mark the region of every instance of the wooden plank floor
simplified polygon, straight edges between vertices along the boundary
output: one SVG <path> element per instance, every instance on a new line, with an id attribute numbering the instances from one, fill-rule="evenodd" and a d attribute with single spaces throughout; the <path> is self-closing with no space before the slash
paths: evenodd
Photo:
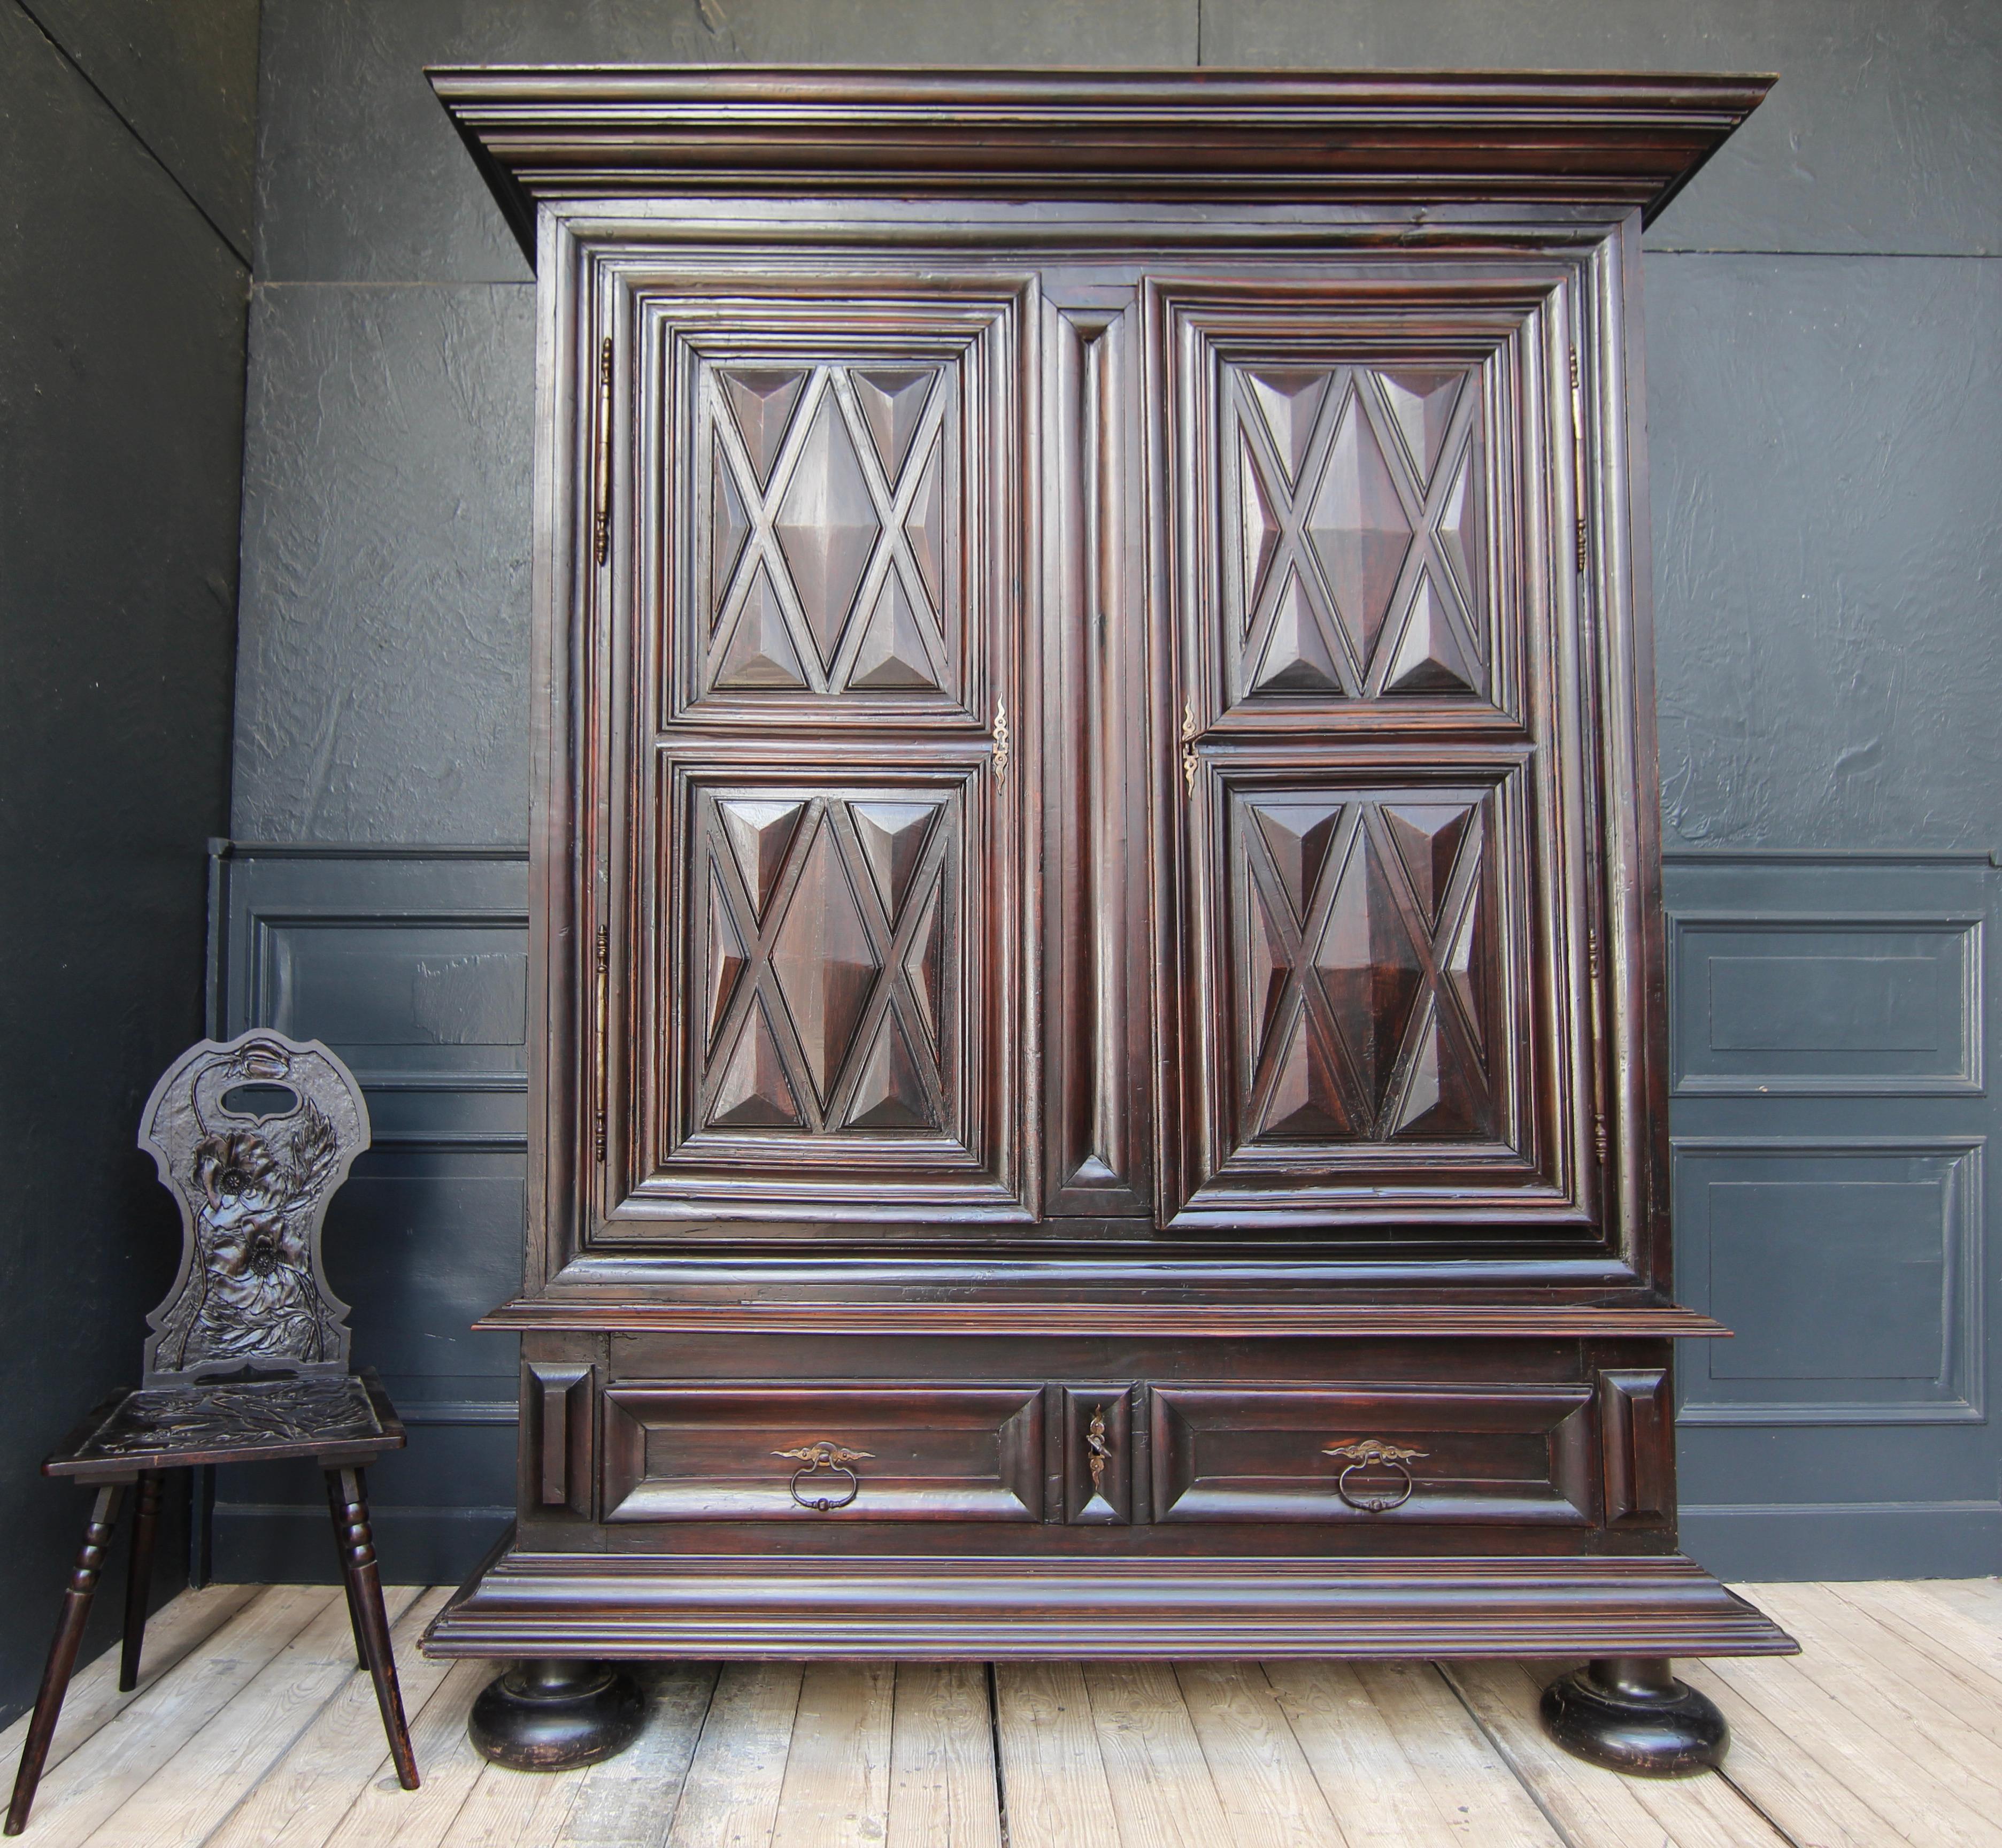
<path id="1" fill-rule="evenodd" d="M 1546 1743 L 1534 1716 L 1542 1670 L 1511 1663 L 740 1664 L 650 1667 L 648 1728 L 629 1753 L 589 1770 L 548 1777 L 484 1765 L 466 1742 L 465 1717 L 490 1665 L 426 1663 L 414 1644 L 445 1592 L 393 1591 L 390 1609 L 424 1787 L 406 1794 L 394 1782 L 366 1677 L 354 1670 L 345 1608 L 334 1588 L 217 1587 L 182 1596 L 153 1620 L 139 1689 L 118 1694 L 114 1652 L 78 1674 L 26 1839 L 58 1848 L 1780 1848 L 2002 1844 L 2002 1583 L 1985 1581 L 1746 1587 L 1804 1644 L 1801 1658 L 1681 1665 L 1727 1711 L 1735 1742 L 1725 1772 L 1669 1783 L 1626 1780 L 1580 1765 Z M 0 1737 L 10 1767 L 19 1752 L 25 1717 Z"/>

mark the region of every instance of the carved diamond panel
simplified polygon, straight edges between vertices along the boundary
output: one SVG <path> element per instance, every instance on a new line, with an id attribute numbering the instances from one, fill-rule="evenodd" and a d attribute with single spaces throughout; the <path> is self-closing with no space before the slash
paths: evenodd
<path id="1" fill-rule="evenodd" d="M 1484 551 L 1488 522 L 1479 383 L 1470 369 L 1337 366 L 1224 364 L 1218 414 L 1226 701 L 1488 697 L 1493 643 Z"/>
<path id="2" fill-rule="evenodd" d="M 699 608 L 683 626 L 696 700 L 717 696 L 846 695 L 923 701 L 960 698 L 963 583 L 957 498 L 963 472 L 961 366 L 950 362 L 890 366 L 832 362 L 783 368 L 699 362 L 693 396 L 698 439 L 689 448 L 703 463 L 696 507 L 706 509 L 699 540 L 706 556 L 692 579 Z"/>
<path id="3" fill-rule="evenodd" d="M 1431 1137 L 1488 1141 L 1498 1132 L 1495 1081 L 1484 1052 L 1480 1015 L 1489 957 L 1484 938 L 1494 880 L 1488 866 L 1492 792 L 1481 789 L 1422 791 L 1235 790 L 1229 791 L 1229 856 L 1238 991 L 1234 999 L 1239 1142 L 1292 1144 Z"/>
<path id="4" fill-rule="evenodd" d="M 956 779 L 923 786 L 845 789 L 700 788 L 695 797 L 691 885 L 709 895 L 705 908 L 689 907 L 690 960 L 700 1007 L 690 1012 L 683 1133 L 712 1139 L 723 1131 L 792 1132 L 807 1138 L 955 1135 L 961 1112 L 955 1059 L 960 978 L 952 957 L 963 842 L 961 784 Z"/>

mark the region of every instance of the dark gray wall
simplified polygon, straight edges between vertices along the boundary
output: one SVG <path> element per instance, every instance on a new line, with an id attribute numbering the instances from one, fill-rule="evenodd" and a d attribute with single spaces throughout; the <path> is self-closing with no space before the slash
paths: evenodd
<path id="1" fill-rule="evenodd" d="M 502 9 L 462 0 L 272 0 L 263 26 L 234 810 L 238 837 L 297 843 L 508 843 L 525 835 L 526 609 L 532 291 L 521 256 L 420 76 L 426 63 L 534 59 L 1768 70 L 1781 75 L 1774 95 L 1648 235 L 1645 271 L 1662 776 L 1669 846 L 1767 856 L 1813 849 L 1836 883 L 1815 914 L 1839 936 L 1850 915 L 1890 902 L 1859 852 L 2000 846 L 2002 651 L 1990 639 L 2000 566 L 1993 437 L 2002 416 L 2002 10 L 1989 0 L 1108 0 L 968 6 L 951 0 L 539 0 Z M 1807 1419 L 1760 1435 L 1693 1427 L 1685 1454 L 1700 1498 L 1690 1538 L 1726 1570 L 1784 1574 L 1806 1529 L 1826 1532 L 1880 1504 L 1901 1536 L 1924 1532 L 1925 1487 L 1841 1474 L 1842 1430 Z M 1951 1472 L 1956 1503 L 1999 1514 L 1993 1425 L 1962 1424 Z M 1809 1250 L 1824 1273 L 1769 1287 L 1869 1290 L 1850 1252 Z M 1749 1530 L 1724 1518 L 1783 1481 L 1789 1519 Z M 519 1229 L 496 1223 L 473 1235 L 464 1261 L 490 1269 Z M 1985 1302 L 1997 1269 L 1975 1225 L 1968 1285 Z M 1918 1541 L 1882 1558 L 1930 1570 Z M 1679 1099 L 1677 1128 L 1708 1133 Z"/>
<path id="2" fill-rule="evenodd" d="M 30 1700 L 86 1505 L 76 1490 L 41 1481 L 38 1462 L 100 1396 L 137 1378 L 144 1313 L 166 1290 L 180 1250 L 177 1217 L 134 1144 L 139 1108 L 159 1072 L 203 1028 L 205 838 L 226 825 L 257 25 L 255 0 L 190 7 L 117 0 L 0 0 L 0 1165 L 10 1177 L 0 1202 L 0 1506 L 7 1510 L 9 1595 L 0 1610 L 0 1721 Z M 179 1549 L 166 1537 L 159 1589 L 171 1590 Z"/>

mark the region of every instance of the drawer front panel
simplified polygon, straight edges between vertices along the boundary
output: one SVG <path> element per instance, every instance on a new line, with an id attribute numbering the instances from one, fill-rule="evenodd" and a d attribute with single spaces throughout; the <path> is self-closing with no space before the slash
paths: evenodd
<path id="1" fill-rule="evenodd" d="M 1042 1389 L 1038 1386 L 736 1386 L 724 1388 L 649 1382 L 612 1386 L 605 1393 L 605 1520 L 615 1522 L 692 1520 L 937 1520 L 1033 1522 L 1042 1518 Z"/>
<path id="2" fill-rule="evenodd" d="M 1156 1387 L 1151 1395 L 1155 1519 L 1164 1522 L 1304 1521 L 1590 1525 L 1592 1522 L 1589 1389 L 1584 1386 L 1434 1389 L 1407 1387 Z"/>

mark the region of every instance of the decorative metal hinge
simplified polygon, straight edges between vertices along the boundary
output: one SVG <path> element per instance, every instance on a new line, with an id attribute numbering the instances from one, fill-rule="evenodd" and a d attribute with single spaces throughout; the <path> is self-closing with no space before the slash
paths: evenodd
<path id="1" fill-rule="evenodd" d="M 608 1111 L 608 1067 L 609 965 L 609 925 L 601 923 L 597 929 L 595 956 L 596 982 L 594 1147 L 595 1160 L 602 1165 L 606 1159 Z"/>
<path id="2" fill-rule="evenodd" d="M 1010 757 L 1011 743 L 1005 703 L 997 701 L 992 732 L 993 744 L 993 770 L 997 789 L 1004 787 Z"/>
<path id="3" fill-rule="evenodd" d="M 1580 368 L 1576 348 L 1569 350 L 1569 374 L 1573 429 L 1574 466 L 1574 489 L 1578 511 L 1575 525 L 1576 570 L 1582 575 L 1588 566 L 1588 524 L 1585 512 L 1587 489 L 1585 462 L 1585 453 L 1583 404 Z"/>
<path id="4" fill-rule="evenodd" d="M 597 441 L 593 484 L 595 560 L 602 567 L 609 559 L 612 438 L 614 341 L 609 335 L 602 343 L 598 380 Z"/>
<path id="5" fill-rule="evenodd" d="M 1198 733 L 1191 700 L 1185 703 L 1181 737 L 1184 746 L 1181 761 L 1183 776 L 1188 794 L 1192 797 L 1201 762 L 1194 742 Z"/>

